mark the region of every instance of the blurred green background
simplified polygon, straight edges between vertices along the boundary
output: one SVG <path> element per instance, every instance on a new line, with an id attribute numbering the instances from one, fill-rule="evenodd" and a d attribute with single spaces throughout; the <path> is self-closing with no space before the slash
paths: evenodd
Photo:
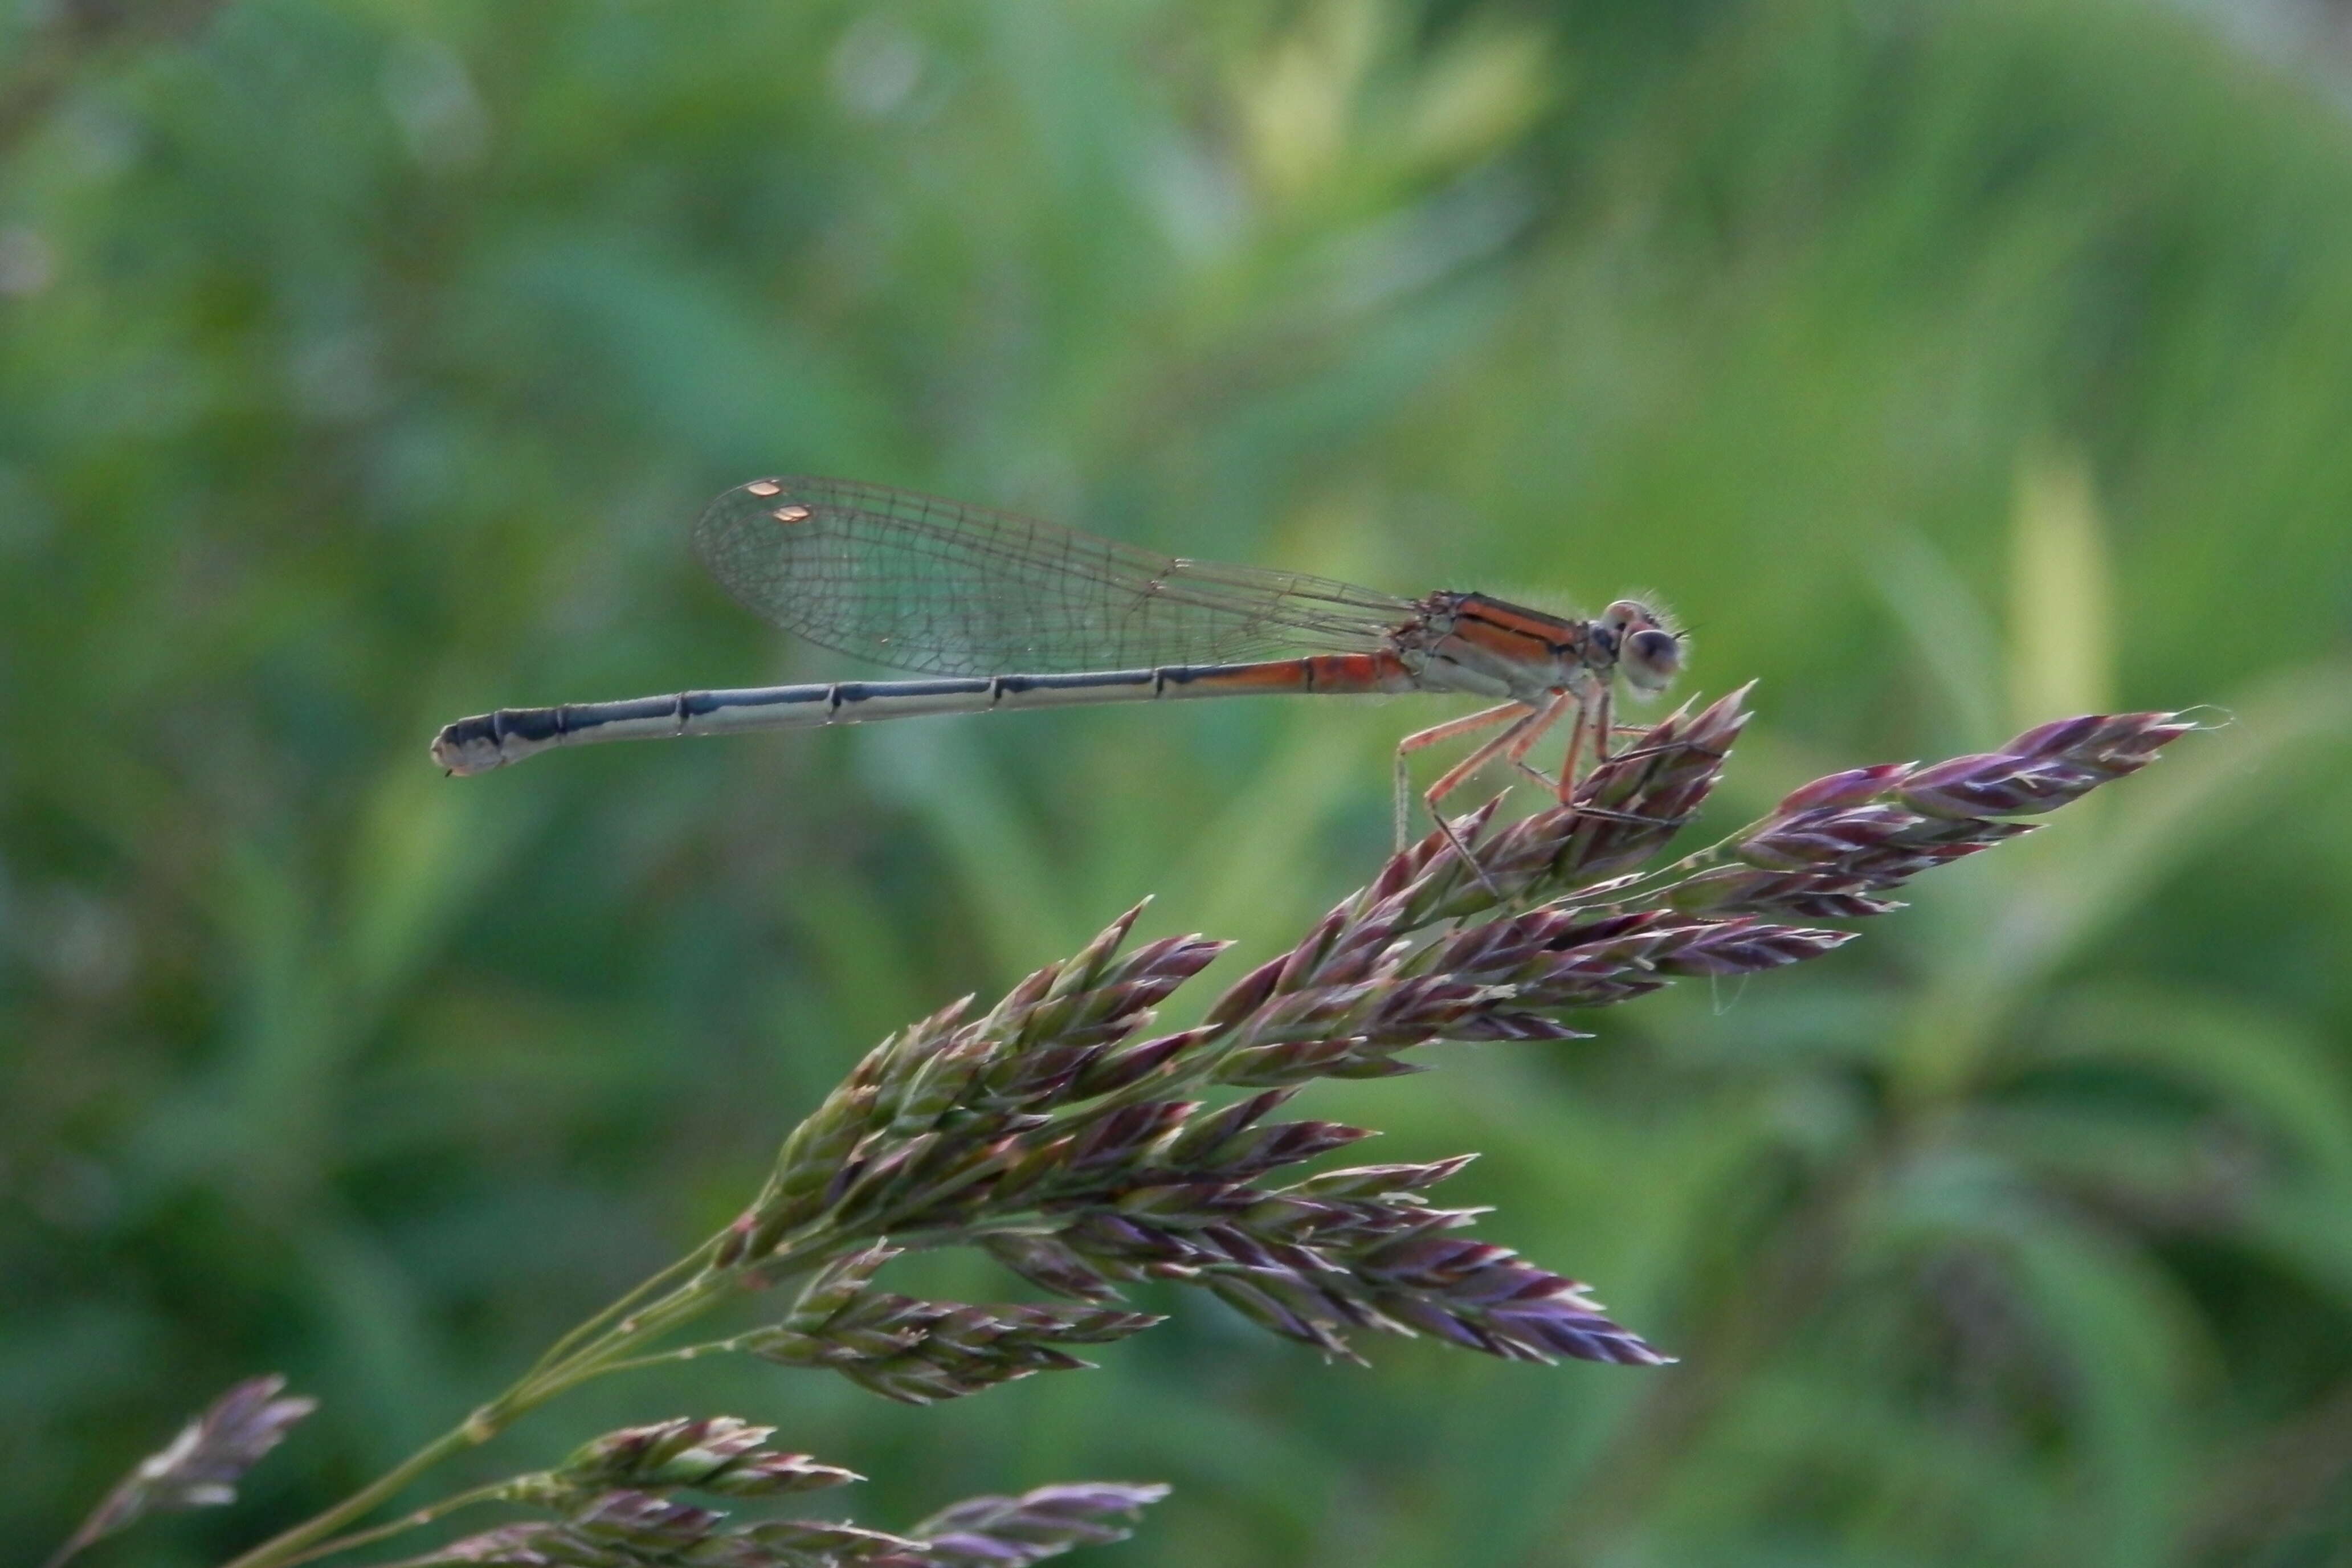
<path id="1" fill-rule="evenodd" d="M 623 1421 L 730 1411 L 877 1479 L 844 1500 L 885 1527 L 965 1494 L 1084 1477 L 1170 1479 L 1178 1492 L 1108 1564 L 2352 1563 L 2352 118 L 2328 10 L 2038 0 L 1309 0 L 1305 4 L 480 5 L 285 0 L 159 9 L 50 0 L 0 20 L 0 1541 L 31 1563 L 123 1468 L 235 1377 L 281 1368 L 325 1407 L 228 1510 L 144 1528 L 91 1563 L 199 1565 L 342 1494 L 505 1383 L 557 1331 L 731 1215 L 786 1129 L 880 1033 L 967 990 L 993 993 L 1150 891 L 1150 932 L 1202 929 L 1275 952 L 1384 853 L 1393 738 L 1468 706 L 1423 700 L 1101 710 L 583 752 L 451 782 L 424 754 L 439 723 L 489 708 L 847 673 L 743 616 L 697 572 L 685 532 L 709 495 L 761 472 L 848 474 L 1034 511 L 1172 551 L 1318 571 L 1404 592 L 1466 585 L 1567 606 L 1655 587 L 1696 630 L 1690 691 L 1761 680 L 1726 815 L 1838 765 L 1973 750 L 2068 710 L 2217 703 L 2231 719 L 2022 844 L 1926 880 L 1913 907 L 1810 971 L 1645 999 L 1571 1047 L 1457 1049 L 1428 1078 L 1318 1091 L 1308 1109 L 1390 1130 L 1375 1159 L 1487 1151 L 1454 1195 L 1499 1206 L 1486 1233 L 1580 1278 L 1681 1365 L 1532 1369 L 1393 1341 L 1337 1369 L 1193 1296 L 1103 1365 L 921 1411 L 774 1368 L 610 1380 L 541 1413 L 465 1474 L 502 1475 Z M 1023 1293 L 977 1263 L 930 1279 L 980 1300 Z"/>

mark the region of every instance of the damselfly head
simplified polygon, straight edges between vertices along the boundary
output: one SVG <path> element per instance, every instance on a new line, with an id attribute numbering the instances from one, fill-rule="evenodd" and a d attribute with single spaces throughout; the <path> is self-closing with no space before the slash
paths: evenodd
<path id="1" fill-rule="evenodd" d="M 1619 668 L 1623 671 L 1630 685 L 1640 693 L 1655 693 L 1669 686 L 1682 669 L 1685 650 L 1682 637 L 1664 626 L 1661 616 L 1638 600 L 1623 599 L 1609 605 L 1600 622 L 1616 648 Z"/>

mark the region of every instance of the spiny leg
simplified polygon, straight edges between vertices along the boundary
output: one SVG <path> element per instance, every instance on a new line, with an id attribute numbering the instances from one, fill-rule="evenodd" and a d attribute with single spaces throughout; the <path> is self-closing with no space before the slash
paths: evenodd
<path id="1" fill-rule="evenodd" d="M 1559 800 L 1583 815 L 1631 824 L 1675 826 L 1687 818 L 1664 819 L 1578 803 L 1571 798 L 1575 785 L 1574 763 L 1587 728 L 1595 735 L 1596 768 L 1603 763 L 1630 761 L 1690 748 L 1688 742 L 1671 742 L 1662 746 L 1628 748 L 1615 752 L 1610 750 L 1610 741 L 1619 733 L 1643 733 L 1640 726 L 1618 726 L 1612 721 L 1613 689 L 1604 686 L 1587 709 L 1580 709 L 1576 731 L 1571 736 L 1567 757 L 1559 782 Z"/>
<path id="2" fill-rule="evenodd" d="M 1441 802 L 1496 754 L 1507 752 L 1530 733 L 1539 736 L 1557 717 L 1557 704 L 1549 702 L 1527 710 L 1521 718 L 1452 767 L 1423 795 L 1430 816 L 1440 832 L 1498 902 L 1507 897 L 1486 873 L 1441 809 Z"/>
<path id="3" fill-rule="evenodd" d="M 1408 760 L 1410 753 L 1487 727 L 1525 712 L 1526 705 L 1513 700 L 1407 735 L 1398 744 L 1395 754 L 1394 822 L 1396 847 L 1400 852 L 1409 844 L 1411 785 Z"/>
<path id="4" fill-rule="evenodd" d="M 1556 793 L 1559 786 L 1559 782 L 1525 760 L 1528 752 L 1552 725 L 1556 724 L 1568 706 L 1580 700 L 1573 692 L 1564 689 L 1553 693 L 1543 710 L 1545 718 L 1543 725 L 1530 727 L 1507 751 L 1507 759 L 1521 772 L 1540 784 L 1548 792 Z"/>
<path id="5" fill-rule="evenodd" d="M 1555 785 L 1557 800 L 1563 805 L 1570 804 L 1577 783 L 1577 765 L 1587 732 L 1592 725 L 1596 702 L 1590 695 L 1580 694 L 1577 699 L 1577 713 L 1564 752 L 1562 763 Z M 1600 749 L 1606 754 L 1605 740 Z"/>
<path id="6" fill-rule="evenodd" d="M 1613 689 L 1605 685 L 1579 706 L 1577 724 L 1570 736 L 1557 786 L 1559 802 L 1584 815 L 1616 821 L 1643 824 L 1655 819 L 1579 803 L 1573 797 L 1578 783 L 1576 763 L 1588 733 L 1592 737 L 1596 769 L 1605 763 L 1621 760 L 1629 753 L 1611 752 L 1609 742 L 1617 729 L 1612 719 Z"/>
<path id="7" fill-rule="evenodd" d="M 1539 783 L 1564 804 L 1569 801 L 1575 783 L 1572 771 L 1574 761 L 1580 748 L 1581 733 L 1572 733 L 1568 756 L 1569 769 L 1557 777 L 1524 762 L 1522 753 L 1511 758 L 1520 770 Z M 1686 742 L 1671 742 L 1667 746 L 1606 752 L 1608 761 L 1622 761 L 1686 748 Z M 1611 738 L 1648 733 L 1648 727 L 1641 725 L 1612 724 Z M 1521 744 L 1529 748 L 1537 737 L 1529 736 Z M 1575 700 L 1564 693 L 1556 702 Z"/>
<path id="8" fill-rule="evenodd" d="M 1591 728 L 1595 752 L 1595 767 L 1613 759 L 1610 742 L 1614 732 L 1613 711 L 1614 682 L 1601 683 L 1586 715 L 1591 721 Z"/>
<path id="9" fill-rule="evenodd" d="M 1699 747 L 1685 740 L 1673 740 L 1658 745 L 1638 746 L 1605 752 L 1602 760 L 1620 763 L 1668 754 L 1678 752 L 1694 751 L 1719 759 L 1729 753 L 1710 748 Z M 1626 736 L 1642 736 L 1652 732 L 1652 725 L 1612 723 L 1608 731 L 1611 741 Z"/>
<path id="10" fill-rule="evenodd" d="M 1507 753 L 1531 733 L 1538 737 L 1557 717 L 1556 705 L 1549 702 L 1540 708 L 1526 709 L 1520 718 L 1503 731 L 1485 742 L 1448 770 L 1423 795 L 1433 816 L 1439 802 L 1499 753 Z"/>

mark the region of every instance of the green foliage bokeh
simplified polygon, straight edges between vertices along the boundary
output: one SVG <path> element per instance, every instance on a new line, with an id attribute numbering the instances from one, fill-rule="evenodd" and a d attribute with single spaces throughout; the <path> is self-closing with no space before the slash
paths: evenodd
<path id="1" fill-rule="evenodd" d="M 2324 61 L 2266 61 L 2183 12 L 2142 4 L 1785 0 L 632 5 L 249 0 L 177 38 L 92 52 L 0 149 L 0 1533 L 52 1542 L 121 1469 L 236 1377 L 281 1368 L 325 1406 L 229 1509 L 109 1544 L 105 1563 L 201 1564 L 349 1490 L 506 1382 L 553 1334 L 730 1215 L 789 1126 L 879 1034 L 966 991 L 993 993 L 1152 892 L 1148 925 L 1282 945 L 1384 851 L 1388 746 L 1455 708 L 1423 700 L 1119 708 L 563 753 L 478 780 L 443 780 L 424 755 L 438 724 L 487 708 L 853 673 L 743 616 L 691 564 L 685 527 L 709 495 L 761 472 L 840 473 L 1023 509 L 1176 552 L 1574 606 L 1655 587 L 1696 631 L 1692 689 L 1761 681 L 1727 811 L 1836 766 L 1973 750 L 2067 710 L 2214 703 L 2231 721 L 2023 843 L 1923 882 L 1916 904 L 1809 972 L 1646 999 L 1572 1047 L 1459 1049 L 1430 1077 L 1319 1092 L 1313 1110 L 1390 1130 L 1375 1159 L 1488 1152 L 1458 1185 L 1497 1238 L 1584 1279 L 1679 1366 L 1523 1368 L 1400 1342 L 1334 1369 L 1192 1297 L 1103 1364 L 919 1412 L 772 1368 L 610 1381 L 533 1417 L 474 1474 L 501 1474 L 622 1422 L 726 1411 L 877 1479 L 846 1500 L 885 1528 L 962 1495 L 1085 1477 L 1171 1479 L 1177 1493 L 1108 1563 L 2352 1563 L 2352 131 Z M 1020 1292 L 975 1263 L 933 1282 L 980 1300 Z M 27 61 L 55 16 L 24 6 L 0 37 Z"/>

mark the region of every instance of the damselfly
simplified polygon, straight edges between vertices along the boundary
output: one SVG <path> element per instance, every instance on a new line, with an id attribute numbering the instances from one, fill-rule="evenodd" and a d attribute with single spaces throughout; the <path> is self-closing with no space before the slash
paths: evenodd
<path id="1" fill-rule="evenodd" d="M 432 743 L 432 757 L 452 773 L 478 773 L 560 745 L 1086 703 L 1273 694 L 1458 693 L 1501 700 L 1493 707 L 1406 736 L 1396 751 L 1398 839 L 1408 833 L 1407 758 L 1416 750 L 1490 728 L 1497 731 L 1423 794 L 1431 814 L 1479 767 L 1501 755 L 1568 799 L 1585 748 L 1608 753 L 1616 676 L 1643 693 L 1664 689 L 1683 664 L 1683 641 L 1643 603 L 1619 599 L 1593 620 L 1557 616 L 1473 593 L 1442 591 L 1412 600 L 1308 575 L 1161 555 L 1031 519 L 876 485 L 814 477 L 759 479 L 719 496 L 696 526 L 697 550 L 719 584 L 756 615 L 815 644 L 928 678 L 685 692 L 628 700 L 499 710 L 450 723 Z M 1547 731 L 1573 717 L 1564 761 L 1556 777 L 1544 775 L 1525 759 Z"/>

